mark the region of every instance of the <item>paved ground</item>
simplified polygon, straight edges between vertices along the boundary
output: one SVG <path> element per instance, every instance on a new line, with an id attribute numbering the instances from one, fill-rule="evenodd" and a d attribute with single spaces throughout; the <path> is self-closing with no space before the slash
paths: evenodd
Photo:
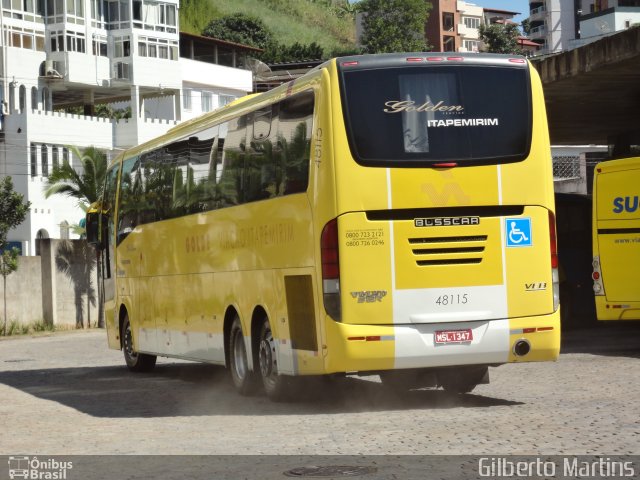
<path id="1" fill-rule="evenodd" d="M 314 399 L 294 404 L 275 404 L 263 397 L 242 397 L 236 394 L 224 368 L 161 359 L 152 374 L 132 374 L 127 371 L 120 352 L 107 349 L 105 332 L 99 330 L 0 340 L 0 455 L 143 454 L 268 454 L 286 455 L 521 454 L 525 455 L 640 454 L 640 376 L 640 324 L 608 327 L 565 333 L 562 358 L 556 363 L 505 365 L 491 370 L 491 384 L 478 386 L 475 392 L 452 399 L 441 391 L 419 391 L 398 395 L 383 388 L 376 377 L 344 379 L 317 393 Z"/>

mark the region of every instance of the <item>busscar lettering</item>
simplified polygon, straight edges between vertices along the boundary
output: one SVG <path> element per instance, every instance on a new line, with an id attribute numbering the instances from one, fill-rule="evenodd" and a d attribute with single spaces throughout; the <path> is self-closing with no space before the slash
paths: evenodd
<path id="1" fill-rule="evenodd" d="M 449 226 L 480 225 L 480 217 L 437 217 L 435 218 L 414 218 L 414 227 L 426 227 Z"/>
<path id="2" fill-rule="evenodd" d="M 464 107 L 460 105 L 445 105 L 442 100 L 435 104 L 429 101 L 421 105 L 416 106 L 414 101 L 407 101 L 391 100 L 386 102 L 384 112 L 389 113 L 412 112 L 460 112 L 464 111 Z"/>

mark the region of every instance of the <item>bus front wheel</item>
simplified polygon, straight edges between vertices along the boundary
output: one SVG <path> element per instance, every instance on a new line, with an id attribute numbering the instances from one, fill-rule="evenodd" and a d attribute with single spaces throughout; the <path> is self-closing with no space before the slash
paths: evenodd
<path id="1" fill-rule="evenodd" d="M 265 392 L 270 399 L 276 401 L 284 401 L 289 399 L 291 395 L 292 383 L 292 379 L 287 376 L 279 375 L 277 362 L 276 347 L 269 322 L 265 318 L 260 331 L 258 359 L 261 377 Z"/>
<path id="2" fill-rule="evenodd" d="M 229 367 L 232 381 L 237 391 L 243 395 L 249 395 L 255 392 L 257 385 L 256 376 L 249 368 L 244 337 L 239 317 L 236 316 L 232 324 L 229 337 Z"/>
<path id="3" fill-rule="evenodd" d="M 132 329 L 129 321 L 128 314 L 125 314 L 123 325 L 123 351 L 126 364 L 129 370 L 133 372 L 147 372 L 152 370 L 156 363 L 156 356 L 147 354 L 139 353 L 134 349 L 133 340 Z"/>

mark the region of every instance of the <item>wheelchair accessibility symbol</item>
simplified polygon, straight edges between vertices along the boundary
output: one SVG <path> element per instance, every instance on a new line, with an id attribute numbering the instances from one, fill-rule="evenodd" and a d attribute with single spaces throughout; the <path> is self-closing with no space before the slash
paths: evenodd
<path id="1" fill-rule="evenodd" d="M 505 220 L 506 226 L 506 247 L 515 247 L 532 246 L 531 218 L 508 218 Z"/>

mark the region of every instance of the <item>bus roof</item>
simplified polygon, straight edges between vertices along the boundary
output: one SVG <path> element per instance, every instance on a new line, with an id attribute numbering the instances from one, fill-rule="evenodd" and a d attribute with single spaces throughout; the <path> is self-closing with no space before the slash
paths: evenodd
<path id="1" fill-rule="evenodd" d="M 628 158 L 609 160 L 601 162 L 596 166 L 597 173 L 612 173 L 614 172 L 632 169 L 633 170 L 640 169 L 640 157 L 628 157 Z"/>
<path id="2" fill-rule="evenodd" d="M 501 54 L 456 52 L 419 52 L 415 53 L 397 53 L 341 57 L 336 59 L 339 66 L 343 68 L 355 69 L 362 68 L 380 68 L 397 66 L 444 65 L 497 65 L 528 68 L 528 62 L 526 57 L 518 55 Z"/>

